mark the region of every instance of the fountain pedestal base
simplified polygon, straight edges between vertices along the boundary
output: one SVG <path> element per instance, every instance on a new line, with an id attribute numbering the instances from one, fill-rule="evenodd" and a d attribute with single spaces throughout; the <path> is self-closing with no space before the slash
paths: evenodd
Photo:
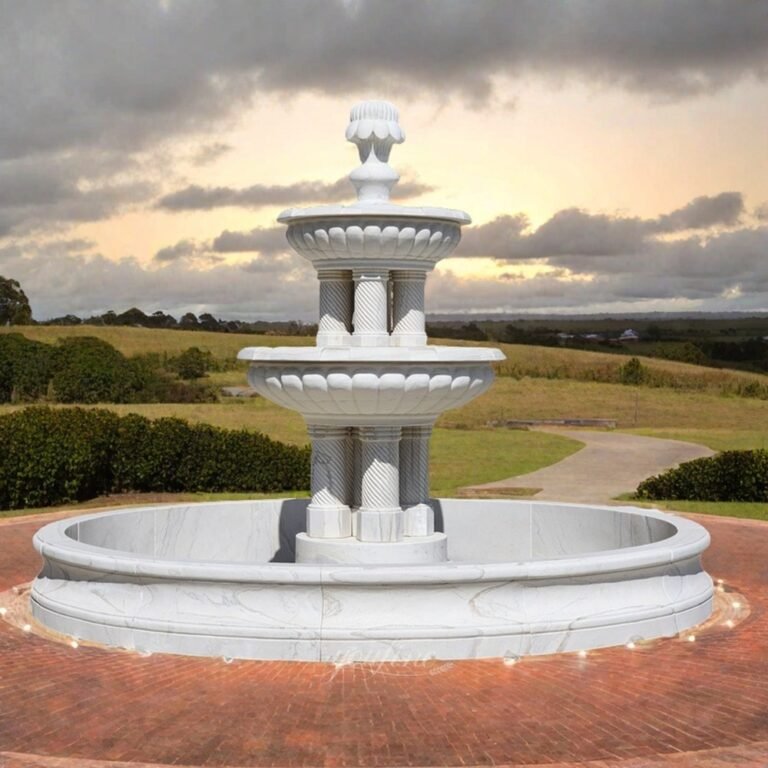
<path id="1" fill-rule="evenodd" d="M 325 539 L 313 538 L 304 533 L 299 533 L 296 538 L 296 562 L 310 564 L 397 565 L 426 565 L 434 563 L 444 563 L 447 559 L 447 542 L 445 533 L 435 533 L 429 536 L 407 537 L 397 542 L 364 542 L 353 537 L 334 539 Z"/>

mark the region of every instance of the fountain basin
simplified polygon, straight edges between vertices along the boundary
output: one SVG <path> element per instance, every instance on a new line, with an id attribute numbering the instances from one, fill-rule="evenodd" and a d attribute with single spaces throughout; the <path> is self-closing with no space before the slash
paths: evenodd
<path id="1" fill-rule="evenodd" d="M 624 644 L 631 640 L 675 635 L 709 617 L 714 588 L 699 559 L 709 543 L 708 531 L 692 521 L 652 510 L 517 501 L 435 499 L 436 527 L 448 535 L 448 562 L 428 565 L 318 565 L 294 563 L 296 534 L 304 531 L 307 501 L 294 499 L 157 506 L 115 510 L 58 521 L 39 530 L 33 541 L 45 564 L 32 589 L 32 610 L 37 619 L 53 630 L 106 645 L 149 651 L 244 658 L 345 661 L 452 659 L 552 653 Z"/>
<path id="2" fill-rule="evenodd" d="M 318 268 L 364 266 L 383 259 L 389 269 L 418 267 L 429 269 L 452 252 L 461 240 L 461 225 L 470 223 L 470 218 L 464 211 L 435 207 L 409 207 L 385 203 L 359 204 L 349 206 L 331 205 L 285 210 L 277 220 L 288 225 L 286 236 L 291 246 Z"/>
<path id="3" fill-rule="evenodd" d="M 302 413 L 309 423 L 351 426 L 431 424 L 443 411 L 463 405 L 488 389 L 494 378 L 491 362 L 505 359 L 499 350 L 483 348 L 429 346 L 416 348 L 378 347 L 309 347 L 247 348 L 240 351 L 238 358 L 251 361 L 247 380 L 259 394 L 280 405 Z"/>

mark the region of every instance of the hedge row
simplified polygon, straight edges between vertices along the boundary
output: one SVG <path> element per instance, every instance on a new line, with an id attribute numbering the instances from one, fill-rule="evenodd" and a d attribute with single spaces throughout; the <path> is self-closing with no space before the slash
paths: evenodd
<path id="1" fill-rule="evenodd" d="M 108 493 L 125 492 L 222 492 L 275 492 L 309 488 L 310 450 L 282 444 L 258 433 L 224 429 L 202 424 L 192 424 L 177 418 L 149 419 L 133 414 L 121 417 L 107 410 L 74 408 L 55 409 L 35 406 L 0 417 L 0 509 L 35 507 L 80 501 Z"/>
<path id="2" fill-rule="evenodd" d="M 768 502 L 768 450 L 752 450 L 748 451 L 727 451 L 712 457 L 693 460 L 644 481 L 637 489 L 637 497 L 655 500 L 667 499 L 674 500 Z"/>

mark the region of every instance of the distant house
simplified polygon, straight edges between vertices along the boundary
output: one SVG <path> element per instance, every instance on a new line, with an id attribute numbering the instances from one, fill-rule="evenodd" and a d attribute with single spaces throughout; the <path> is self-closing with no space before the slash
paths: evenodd
<path id="1" fill-rule="evenodd" d="M 596 333 L 588 333 L 583 335 L 583 339 L 591 341 L 601 341 L 605 338 L 602 334 Z"/>
<path id="2" fill-rule="evenodd" d="M 637 332 L 632 329 L 627 329 L 623 331 L 618 340 L 621 342 L 635 342 L 640 340 L 640 336 Z"/>

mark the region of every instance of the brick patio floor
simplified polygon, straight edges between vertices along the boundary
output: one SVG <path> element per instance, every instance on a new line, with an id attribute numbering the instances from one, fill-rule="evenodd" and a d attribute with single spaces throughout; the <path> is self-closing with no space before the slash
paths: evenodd
<path id="1" fill-rule="evenodd" d="M 108 760 L 110 768 L 145 765 L 220 766 L 406 766 L 548 765 L 552 768 L 607 768 L 768 767 L 768 524 L 698 516 L 713 536 L 705 561 L 708 571 L 748 599 L 752 613 L 734 628 L 701 633 L 695 643 L 679 639 L 662 640 L 634 650 L 620 648 L 591 652 L 585 660 L 573 654 L 525 659 L 511 667 L 497 660 L 340 667 L 324 664 L 212 660 L 158 655 L 148 657 L 84 646 L 77 649 L 30 634 L 0 619 L 0 765 L 4 768 L 95 768 Z M 34 578 L 40 562 L 29 542 L 44 518 L 0 522 L 0 593 Z"/>

